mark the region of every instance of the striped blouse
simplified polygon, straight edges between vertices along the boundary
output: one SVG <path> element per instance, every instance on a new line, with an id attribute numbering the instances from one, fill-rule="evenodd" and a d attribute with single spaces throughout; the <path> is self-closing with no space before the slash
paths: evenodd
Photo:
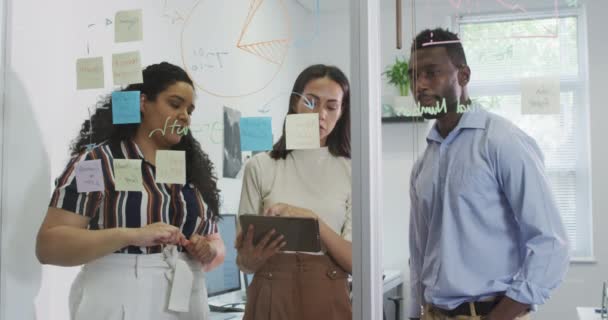
<path id="1" fill-rule="evenodd" d="M 209 235 L 218 232 L 216 219 L 212 219 L 212 213 L 204 203 L 201 193 L 190 183 L 184 185 L 155 183 L 155 166 L 144 160 L 143 154 L 135 142 L 131 141 L 122 141 L 119 146 L 114 147 L 107 143 L 101 144 L 72 158 L 64 171 L 56 180 L 56 186 L 49 206 L 66 210 L 90 218 L 88 229 L 95 230 L 123 227 L 134 228 L 158 222 L 162 222 L 179 227 L 183 234 L 189 239 L 192 234 Z M 143 192 L 131 191 L 116 191 L 114 185 L 113 158 L 142 160 L 141 170 L 143 185 Z M 104 191 L 78 193 L 76 179 L 76 167 L 80 161 L 100 159 L 105 187 Z M 116 252 L 136 254 L 147 253 L 159 253 L 162 249 L 160 245 L 152 247 L 138 247 L 132 246 L 126 247 Z"/>

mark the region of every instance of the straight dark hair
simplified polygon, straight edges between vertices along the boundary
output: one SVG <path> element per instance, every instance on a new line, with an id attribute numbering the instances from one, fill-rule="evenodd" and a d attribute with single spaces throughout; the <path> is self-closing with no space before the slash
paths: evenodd
<path id="1" fill-rule="evenodd" d="M 112 102 L 110 94 L 98 102 L 96 110 L 89 120 L 84 121 L 78 137 L 73 141 L 71 148 L 72 157 L 85 151 L 88 144 L 99 144 L 105 142 L 115 148 L 120 146 L 121 141 L 131 140 L 135 135 L 140 124 L 113 124 L 112 117 Z M 171 147 L 172 150 L 181 150 L 186 152 L 186 170 L 187 182 L 193 184 L 199 191 L 208 207 L 214 217 L 219 217 L 219 190 L 217 186 L 217 178 L 214 174 L 214 167 L 208 156 L 201 148 L 200 144 L 192 135 L 190 131 L 180 139 L 179 143 Z M 179 82 L 184 82 L 193 86 L 193 82 L 185 71 L 181 68 L 166 62 L 150 65 L 143 70 L 143 83 L 129 85 L 121 91 L 140 91 L 149 101 L 155 101 L 158 95 L 172 85 Z"/>
<path id="2" fill-rule="evenodd" d="M 341 115 L 334 128 L 327 138 L 327 144 L 329 152 L 336 157 L 340 156 L 345 157 L 350 159 L 351 155 L 350 134 L 350 86 L 347 77 L 338 67 L 321 64 L 317 64 L 308 67 L 300 73 L 295 82 L 289 100 L 289 109 L 287 115 L 296 114 L 296 105 L 300 99 L 306 85 L 313 80 L 326 77 L 337 83 L 341 87 L 343 94 L 341 109 Z M 286 145 L 286 130 L 284 121 L 282 135 L 273 148 L 269 155 L 274 159 L 285 159 L 292 150 L 287 150 Z"/>

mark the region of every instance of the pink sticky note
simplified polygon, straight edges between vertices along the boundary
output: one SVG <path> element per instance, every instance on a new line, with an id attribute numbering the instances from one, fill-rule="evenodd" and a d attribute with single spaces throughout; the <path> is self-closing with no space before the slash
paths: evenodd
<path id="1" fill-rule="evenodd" d="M 87 192 L 104 191 L 105 187 L 103 177 L 101 163 L 100 158 L 95 160 L 89 160 L 83 161 L 77 164 L 76 171 L 76 179 L 77 189 L 79 193 Z"/>

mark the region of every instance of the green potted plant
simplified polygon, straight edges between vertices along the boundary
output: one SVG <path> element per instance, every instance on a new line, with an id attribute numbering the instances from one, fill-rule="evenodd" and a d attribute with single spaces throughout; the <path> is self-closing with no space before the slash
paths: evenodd
<path id="1" fill-rule="evenodd" d="M 387 104 L 383 104 L 382 114 L 384 119 L 395 117 L 399 118 L 406 117 L 419 116 L 414 113 L 415 107 L 413 99 L 409 95 L 410 80 L 408 74 L 408 67 L 409 69 L 408 59 L 404 58 L 402 59 L 396 58 L 395 63 L 388 66 L 382 74 L 387 80 L 389 84 L 393 85 L 398 89 L 399 95 L 393 97 L 392 105 Z"/>
<path id="2" fill-rule="evenodd" d="M 409 96 L 409 83 L 408 70 L 409 66 L 406 59 L 400 60 L 397 57 L 394 64 L 388 66 L 382 74 L 387 78 L 389 84 L 394 85 L 398 89 L 401 96 Z"/>

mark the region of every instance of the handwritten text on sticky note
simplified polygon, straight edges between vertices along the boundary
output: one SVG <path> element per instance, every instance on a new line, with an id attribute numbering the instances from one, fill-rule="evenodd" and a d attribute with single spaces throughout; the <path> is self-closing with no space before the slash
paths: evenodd
<path id="1" fill-rule="evenodd" d="M 113 54 L 112 59 L 113 80 L 115 85 L 127 85 L 137 83 L 143 83 L 143 76 L 141 64 L 141 59 L 139 51 L 134 51 L 125 53 Z"/>
<path id="2" fill-rule="evenodd" d="M 121 42 L 140 41 L 143 39 L 142 16 L 142 10 L 140 9 L 138 10 L 120 11 L 116 13 L 115 18 L 115 42 Z"/>
<path id="3" fill-rule="evenodd" d="M 77 90 L 88 89 L 104 88 L 104 74 L 103 57 L 94 57 L 92 58 L 84 58 L 78 59 L 76 63 L 77 77 Z"/>
<path id="4" fill-rule="evenodd" d="M 185 184 L 186 180 L 185 153 L 184 151 L 165 150 L 157 150 L 156 155 L 156 176 L 155 181 L 158 183 L 181 184 Z"/>
<path id="5" fill-rule="evenodd" d="M 560 114 L 560 82 L 558 76 L 551 76 L 549 77 L 544 77 L 526 78 L 521 80 L 522 104 L 522 114 L 541 114 L 545 115 L 552 114 Z"/>
<path id="6" fill-rule="evenodd" d="M 112 106 L 113 124 L 141 123 L 140 104 L 140 91 L 118 91 L 112 93 Z"/>
<path id="7" fill-rule="evenodd" d="M 308 113 L 304 114 L 291 114 L 286 116 L 286 146 L 288 150 L 299 149 L 311 149 L 320 148 L 319 121 L 318 113 Z"/>
<path id="8" fill-rule="evenodd" d="M 78 164 L 75 171 L 77 188 L 78 192 L 87 192 L 104 191 L 105 187 L 103 177 L 101 163 L 100 158 L 95 160 L 88 160 L 80 162 Z"/>
<path id="9" fill-rule="evenodd" d="M 114 175 L 115 187 L 116 191 L 143 191 L 143 185 L 141 165 L 142 160 L 122 159 L 114 159 L 113 162 Z"/>
<path id="10" fill-rule="evenodd" d="M 272 134 L 272 117 L 244 117 L 240 119 L 241 151 L 262 151 L 271 150 L 273 141 Z"/>

